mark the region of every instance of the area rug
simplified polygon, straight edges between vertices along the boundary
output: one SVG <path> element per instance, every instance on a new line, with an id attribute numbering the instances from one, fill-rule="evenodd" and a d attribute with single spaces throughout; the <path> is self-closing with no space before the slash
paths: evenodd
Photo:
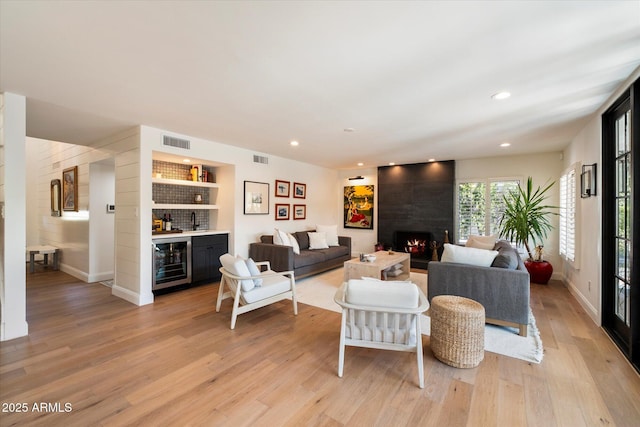
<path id="1" fill-rule="evenodd" d="M 541 363 L 543 356 L 543 346 L 533 313 L 530 312 L 527 338 L 517 335 L 518 330 L 514 328 L 490 325 L 485 325 L 485 350 L 491 352 L 534 363 Z M 334 296 L 343 279 L 343 269 L 341 268 L 313 276 L 297 280 L 297 296 L 299 302 L 340 313 L 341 309 L 334 301 Z M 427 274 L 411 272 L 410 280 L 417 284 L 427 295 L 428 278 Z M 430 335 L 430 318 L 423 314 L 421 327 L 424 335 Z"/>

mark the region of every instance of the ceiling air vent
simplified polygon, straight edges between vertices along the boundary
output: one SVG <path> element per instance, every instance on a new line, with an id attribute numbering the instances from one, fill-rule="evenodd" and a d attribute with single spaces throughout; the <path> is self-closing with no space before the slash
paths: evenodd
<path id="1" fill-rule="evenodd" d="M 268 157 L 264 156 L 257 155 L 253 155 L 253 162 L 255 163 L 268 164 Z"/>
<path id="2" fill-rule="evenodd" d="M 190 141 L 188 140 L 178 138 L 164 135 L 163 138 L 163 145 L 168 146 L 185 149 L 189 150 L 190 148 Z"/>

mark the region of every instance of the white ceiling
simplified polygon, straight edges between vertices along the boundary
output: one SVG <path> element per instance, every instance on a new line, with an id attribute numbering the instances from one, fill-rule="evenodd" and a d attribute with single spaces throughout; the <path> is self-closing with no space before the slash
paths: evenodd
<path id="1" fill-rule="evenodd" d="M 27 135 L 85 145 L 129 126 L 141 124 L 332 168 L 355 168 L 358 161 L 370 168 L 392 162 L 405 163 L 554 151 L 563 149 L 614 91 L 640 64 L 640 1 L 469 1 L 442 2 L 330 1 L 91 1 L 0 1 L 0 90 L 27 96 Z M 489 97 L 502 89 L 513 93 L 509 100 L 495 101 Z M 295 149 L 288 144 L 293 138 L 301 143 Z M 508 149 L 498 147 L 503 142 L 512 143 Z"/>

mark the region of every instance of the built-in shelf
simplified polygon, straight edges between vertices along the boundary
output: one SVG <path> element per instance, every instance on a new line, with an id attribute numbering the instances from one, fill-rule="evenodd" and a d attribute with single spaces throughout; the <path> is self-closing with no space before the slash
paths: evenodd
<path id="1" fill-rule="evenodd" d="M 152 183 L 161 184 L 175 185 L 188 186 L 200 187 L 211 188 L 219 188 L 219 185 L 216 183 L 196 181 L 181 180 L 177 179 L 156 178 L 152 178 Z"/>
<path id="2" fill-rule="evenodd" d="M 215 210 L 219 209 L 219 205 L 203 204 L 173 204 L 161 203 L 152 204 L 152 209 L 175 209 L 196 210 L 196 209 L 203 210 Z"/>

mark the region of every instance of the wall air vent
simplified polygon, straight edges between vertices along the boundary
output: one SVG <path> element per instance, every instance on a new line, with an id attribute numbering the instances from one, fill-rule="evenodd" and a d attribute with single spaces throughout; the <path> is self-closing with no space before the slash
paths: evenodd
<path id="1" fill-rule="evenodd" d="M 185 149 L 188 150 L 190 149 L 190 141 L 188 140 L 178 138 L 165 135 L 163 137 L 163 145 L 168 146 Z"/>
<path id="2" fill-rule="evenodd" d="M 257 155 L 253 155 L 253 162 L 255 163 L 268 164 L 268 157 L 264 156 Z"/>

